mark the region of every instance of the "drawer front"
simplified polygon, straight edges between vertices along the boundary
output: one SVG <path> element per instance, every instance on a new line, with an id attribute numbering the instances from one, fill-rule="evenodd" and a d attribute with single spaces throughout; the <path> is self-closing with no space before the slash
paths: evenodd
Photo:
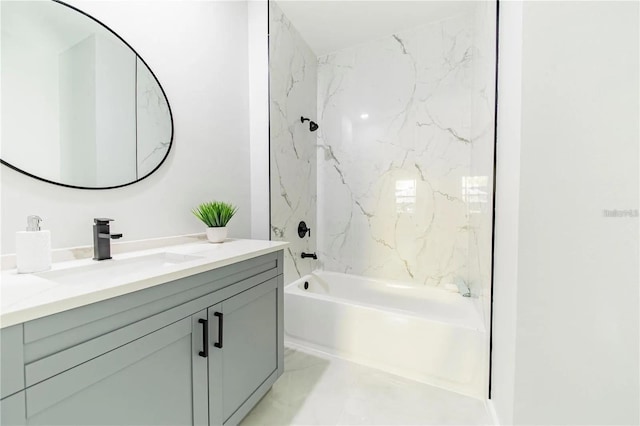
<path id="1" fill-rule="evenodd" d="M 257 284 L 276 275 L 278 270 L 277 254 L 273 253 L 216 270 L 200 274 L 151 288 L 28 322 L 24 324 L 24 359 L 27 364 L 33 362 L 104 335 L 136 322 L 215 292 L 227 293 L 230 288 L 235 288 L 237 284 L 247 281 Z"/>
<path id="2" fill-rule="evenodd" d="M 209 294 L 123 327 L 111 332 L 55 353 L 27 364 L 25 370 L 26 386 L 31 386 L 55 375 L 70 369 L 88 360 L 99 356 L 179 320 L 232 296 L 236 292 L 242 291 L 260 284 L 268 274 L 263 273 L 245 280 L 232 286 Z"/>
<path id="3" fill-rule="evenodd" d="M 23 351 L 23 325 L 19 324 L 4 329 L 0 329 L 0 400 L 25 388 L 23 370 L 23 364 L 24 360 Z"/>

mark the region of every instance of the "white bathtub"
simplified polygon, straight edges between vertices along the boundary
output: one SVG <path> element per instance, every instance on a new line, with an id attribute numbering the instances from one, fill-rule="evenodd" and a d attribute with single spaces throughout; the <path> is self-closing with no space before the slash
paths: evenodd
<path id="1" fill-rule="evenodd" d="M 482 399 L 486 398 L 486 350 L 487 342 L 482 318 L 471 299 L 441 289 L 382 282 L 361 277 L 331 272 L 317 271 L 285 287 L 285 342 L 293 346 L 305 347 L 335 355 L 366 365 L 419 381 Z M 309 289 L 303 289 L 306 281 Z"/>

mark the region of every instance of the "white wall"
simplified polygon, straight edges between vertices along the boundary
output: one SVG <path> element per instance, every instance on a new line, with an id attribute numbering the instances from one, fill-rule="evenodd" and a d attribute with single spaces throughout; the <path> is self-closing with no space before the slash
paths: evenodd
<path id="1" fill-rule="evenodd" d="M 27 214 L 37 214 L 44 218 L 44 227 L 51 230 L 53 248 L 92 244 L 91 229 L 93 217 L 111 217 L 116 219 L 112 230 L 124 233 L 124 239 L 131 240 L 204 231 L 203 226 L 189 211 L 200 202 L 216 199 L 232 202 L 240 206 L 237 215 L 230 223 L 230 237 L 249 237 L 251 233 L 251 219 L 248 123 L 247 4 L 243 2 L 204 2 L 192 1 L 170 2 L 117 2 L 105 1 L 87 2 L 76 0 L 73 4 L 104 22 L 131 44 L 153 69 L 166 92 L 172 108 L 175 128 L 174 145 L 164 165 L 145 181 L 120 189 L 95 191 L 69 189 L 40 182 L 6 168 L 1 167 L 1 240 L 3 253 L 15 252 L 15 231 L 24 229 Z"/>
<path id="2" fill-rule="evenodd" d="M 249 0 L 248 5 L 248 40 L 250 122 L 251 201 L 252 211 L 251 224 L 252 238 L 270 240 L 269 189 L 269 89 L 268 14 L 268 2 L 264 0 Z"/>
<path id="3" fill-rule="evenodd" d="M 497 136 L 496 189 L 493 294 L 493 334 L 491 398 L 499 419 L 499 425 L 513 425 L 513 411 L 515 384 L 515 363 L 517 307 L 518 239 L 520 175 L 521 100 L 522 84 L 521 72 L 522 60 L 522 1 L 500 2 Z"/>
<path id="4" fill-rule="evenodd" d="M 638 2 L 525 2 L 522 11 L 521 142 L 519 159 L 517 148 L 502 149 L 512 141 L 500 138 L 498 164 L 519 160 L 519 188 L 505 185 L 518 177 L 518 167 L 498 167 L 498 197 L 519 193 L 519 204 L 498 212 L 497 235 L 503 235 L 515 226 L 515 220 L 501 221 L 502 214 L 517 213 L 518 244 L 509 248 L 508 238 L 496 239 L 496 264 L 499 271 L 517 256 L 517 281 L 508 282 L 515 270 L 505 270 L 495 284 L 496 327 L 494 353 L 494 368 L 513 369 L 513 422 L 517 424 L 637 424 L 640 420 L 638 281 L 638 217 L 605 217 L 603 210 L 638 210 L 639 168 L 639 12 Z M 502 394 L 496 389 L 494 405 L 509 424 L 508 392 L 510 371 L 502 371 Z M 500 78 L 515 82 L 518 66 L 501 62 Z M 499 126 L 510 126 L 499 135 L 508 135 L 512 126 L 500 112 Z M 516 313 L 501 305 L 517 299 Z M 515 339 L 507 323 L 516 320 Z M 501 39 L 508 39 L 512 34 L 502 33 Z"/>

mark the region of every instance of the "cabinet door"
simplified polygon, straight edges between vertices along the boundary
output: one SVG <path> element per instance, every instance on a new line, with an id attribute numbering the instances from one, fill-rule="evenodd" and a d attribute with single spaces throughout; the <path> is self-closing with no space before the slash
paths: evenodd
<path id="1" fill-rule="evenodd" d="M 207 360 L 198 353 L 202 350 L 204 325 L 198 322 L 200 318 L 205 319 L 207 312 L 203 311 L 191 317 L 187 317 L 31 387 L 26 390 L 27 425 L 187 425 L 196 424 L 203 425 L 208 423 L 207 402 Z"/>
<path id="2" fill-rule="evenodd" d="M 211 424 L 237 423 L 251 407 L 242 407 L 267 380 L 275 376 L 278 368 L 278 350 L 277 279 L 275 278 L 243 292 L 208 309 L 208 315 L 212 330 L 212 351 L 209 360 L 209 376 L 210 418 Z"/>

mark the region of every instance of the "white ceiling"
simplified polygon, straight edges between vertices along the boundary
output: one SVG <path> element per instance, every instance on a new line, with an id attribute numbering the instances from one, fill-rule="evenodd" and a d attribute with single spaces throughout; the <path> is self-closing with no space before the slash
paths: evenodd
<path id="1" fill-rule="evenodd" d="M 417 27 L 428 23 L 445 19 L 471 10 L 474 6 L 474 1 L 456 1 L 452 0 L 436 1 L 410 1 L 390 0 L 382 1 L 360 0 L 277 0 L 277 3 L 316 55 L 321 56 L 345 48 L 390 35 L 400 30 Z"/>

